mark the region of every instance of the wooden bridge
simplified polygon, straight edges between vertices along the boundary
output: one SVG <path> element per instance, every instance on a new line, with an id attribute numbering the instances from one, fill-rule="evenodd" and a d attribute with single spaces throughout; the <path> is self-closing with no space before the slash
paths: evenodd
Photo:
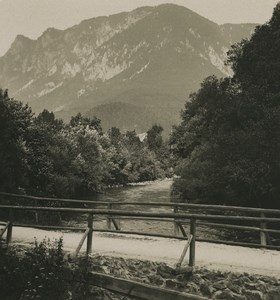
<path id="1" fill-rule="evenodd" d="M 132 234 L 182 239 L 187 241 L 186 246 L 177 264 L 181 264 L 189 247 L 189 267 L 192 268 L 195 264 L 195 249 L 196 241 L 199 241 L 260 248 L 280 250 L 280 244 L 271 244 L 270 234 L 280 237 L 280 210 L 243 207 L 191 204 L 187 203 L 145 202 L 104 202 L 84 200 L 65 199 L 47 198 L 4 193 L 0 193 L 0 215 L 3 219 L 2 223 L 3 228 L 0 234 L 1 239 L 6 231 L 6 240 L 7 244 L 11 243 L 13 226 L 38 228 L 42 229 L 63 230 L 84 231 L 83 236 L 74 254 L 76 257 L 85 241 L 86 241 L 86 254 L 92 253 L 93 235 L 93 231 Z M 26 224 L 18 221 L 16 216 L 18 211 L 23 212 L 32 212 L 38 218 L 39 212 L 48 212 L 49 214 L 60 213 L 70 213 L 76 215 L 87 215 L 87 227 L 52 226 L 54 225 Z M 197 227 L 207 227 L 220 228 L 232 230 L 250 231 L 259 233 L 259 243 L 254 243 L 235 241 L 226 241 L 215 239 L 198 239 L 196 236 Z M 165 235 L 161 234 L 122 230 L 120 225 L 128 220 L 168 222 L 173 223 L 174 229 L 174 235 Z M 105 275 L 99 274 L 94 274 L 95 281 L 101 284 L 108 281 L 119 288 L 124 287 L 124 291 L 129 286 L 138 284 L 129 282 L 125 284 L 116 278 L 112 283 Z M 107 220 L 107 229 L 98 229 L 93 226 L 97 217 Z M 167 212 L 142 212 L 136 208 L 143 207 L 166 208 Z M 144 294 L 142 299 L 171 299 L 169 298 L 163 298 L 163 294 L 169 295 L 167 291 L 156 290 L 161 296 L 157 298 L 145 298 Z M 173 299 L 203 299 L 201 298 L 181 298 L 185 296 L 174 294 Z M 150 287 L 137 289 L 149 291 L 146 295 L 151 295 Z M 133 207 L 133 210 L 125 210 L 127 206 Z"/>

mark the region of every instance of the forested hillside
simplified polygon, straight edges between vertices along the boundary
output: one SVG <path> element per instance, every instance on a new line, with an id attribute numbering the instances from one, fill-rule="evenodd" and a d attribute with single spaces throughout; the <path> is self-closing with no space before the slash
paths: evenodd
<path id="1" fill-rule="evenodd" d="M 171 142 L 174 152 L 180 161 L 178 171 L 181 177 L 174 183 L 174 191 L 188 201 L 197 201 L 205 203 L 234 204 L 258 207 L 280 207 L 279 197 L 280 191 L 280 57 L 280 3 L 275 8 L 272 18 L 268 23 L 258 27 L 250 40 L 245 40 L 238 44 L 234 45 L 228 55 L 228 61 L 234 72 L 234 76 L 220 79 L 214 76 L 206 78 L 198 91 L 190 96 L 190 102 L 186 104 L 185 109 L 182 113 L 182 123 L 174 129 Z"/>

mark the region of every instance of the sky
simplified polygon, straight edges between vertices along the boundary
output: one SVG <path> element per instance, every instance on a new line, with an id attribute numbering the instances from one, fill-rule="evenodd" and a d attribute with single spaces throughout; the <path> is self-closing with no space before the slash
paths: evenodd
<path id="1" fill-rule="evenodd" d="M 0 0 L 0 56 L 6 52 L 17 35 L 22 34 L 28 37 L 35 39 L 43 33 L 47 28 L 52 27 L 60 29 L 64 29 L 79 23 L 85 19 L 103 15 L 108 15 L 124 11 L 129 11 L 142 6 L 155 6 L 164 3 L 172 3 L 184 6 L 213 21 L 219 24 L 228 23 L 263 23 L 269 20 L 272 14 L 273 9 L 279 0 L 168 0 L 69 0 Z"/>

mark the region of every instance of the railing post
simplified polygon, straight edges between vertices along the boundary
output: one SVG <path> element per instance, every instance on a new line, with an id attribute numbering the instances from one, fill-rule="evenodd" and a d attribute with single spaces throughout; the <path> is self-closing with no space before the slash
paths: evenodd
<path id="1" fill-rule="evenodd" d="M 91 213 L 89 213 L 88 218 L 88 226 L 89 230 L 87 238 L 87 246 L 86 251 L 87 255 L 91 253 L 92 251 L 92 247 L 93 231 L 93 214 Z"/>
<path id="2" fill-rule="evenodd" d="M 174 236 L 179 236 L 179 227 L 177 223 L 177 219 L 174 218 Z M 178 213 L 178 207 L 176 206 L 174 206 L 173 209 L 174 214 Z"/>
<path id="3" fill-rule="evenodd" d="M 38 226 L 39 223 L 39 212 L 37 211 L 35 211 L 35 221 Z M 38 202 L 39 201 L 35 200 L 35 206 L 38 206 Z"/>
<path id="4" fill-rule="evenodd" d="M 265 232 L 264 231 L 260 231 L 260 241 L 262 246 L 266 246 L 267 245 L 266 236 Z M 260 227 L 262 229 L 266 229 L 266 224 L 265 222 L 261 222 Z M 264 219 L 265 215 L 262 211 L 261 216 L 262 219 L 263 217 Z"/>
<path id="5" fill-rule="evenodd" d="M 121 230 L 121 219 L 114 219 L 116 223 L 118 229 L 116 230 Z M 117 207 L 118 209 L 120 208 L 118 207 Z"/>
<path id="6" fill-rule="evenodd" d="M 9 224 L 7 230 L 6 241 L 7 245 L 11 242 L 12 238 L 12 229 L 14 216 L 13 211 L 14 210 L 10 209 L 9 214 Z"/>
<path id="7" fill-rule="evenodd" d="M 111 216 L 108 216 L 107 219 L 107 229 L 111 230 L 112 224 L 112 220 Z M 112 208 L 112 204 L 108 204 L 108 209 L 111 210 Z"/>
<path id="8" fill-rule="evenodd" d="M 191 243 L 190 244 L 189 261 L 189 266 L 192 267 L 195 265 L 195 250 L 196 232 L 196 219 L 192 218 L 190 220 L 190 234 L 192 237 Z"/>

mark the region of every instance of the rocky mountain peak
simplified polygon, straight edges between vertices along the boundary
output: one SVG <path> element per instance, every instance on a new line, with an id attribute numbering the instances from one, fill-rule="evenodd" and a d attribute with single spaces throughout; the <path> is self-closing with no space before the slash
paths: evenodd
<path id="1" fill-rule="evenodd" d="M 33 43 L 35 41 L 23 35 L 19 34 L 20 35 L 17 35 L 8 52 L 6 53 L 9 55 L 15 55 L 16 53 L 20 53 L 21 51 L 25 51 L 27 47 L 28 49 Z"/>
<path id="2" fill-rule="evenodd" d="M 220 76 L 230 75 L 231 71 L 224 63 L 230 44 L 250 35 L 255 26 L 251 25 L 220 26 L 186 8 L 171 4 L 165 4 L 154 7 L 144 7 L 114 15 L 89 19 L 65 30 L 49 28 L 35 41 L 19 35 L 8 52 L 0 60 L 0 86 L 10 89 L 10 95 L 29 103 L 36 113 L 45 108 L 54 111 L 59 116 L 67 119 L 78 112 L 98 115 L 108 127 L 116 125 L 124 129 L 138 129 L 141 133 L 154 123 L 159 123 L 168 128 L 179 119 L 179 113 L 189 93 L 195 91 L 205 76 L 213 74 Z M 123 123 L 121 119 L 127 119 L 128 112 L 134 117 Z M 114 122 L 107 122 L 108 118 Z"/>

